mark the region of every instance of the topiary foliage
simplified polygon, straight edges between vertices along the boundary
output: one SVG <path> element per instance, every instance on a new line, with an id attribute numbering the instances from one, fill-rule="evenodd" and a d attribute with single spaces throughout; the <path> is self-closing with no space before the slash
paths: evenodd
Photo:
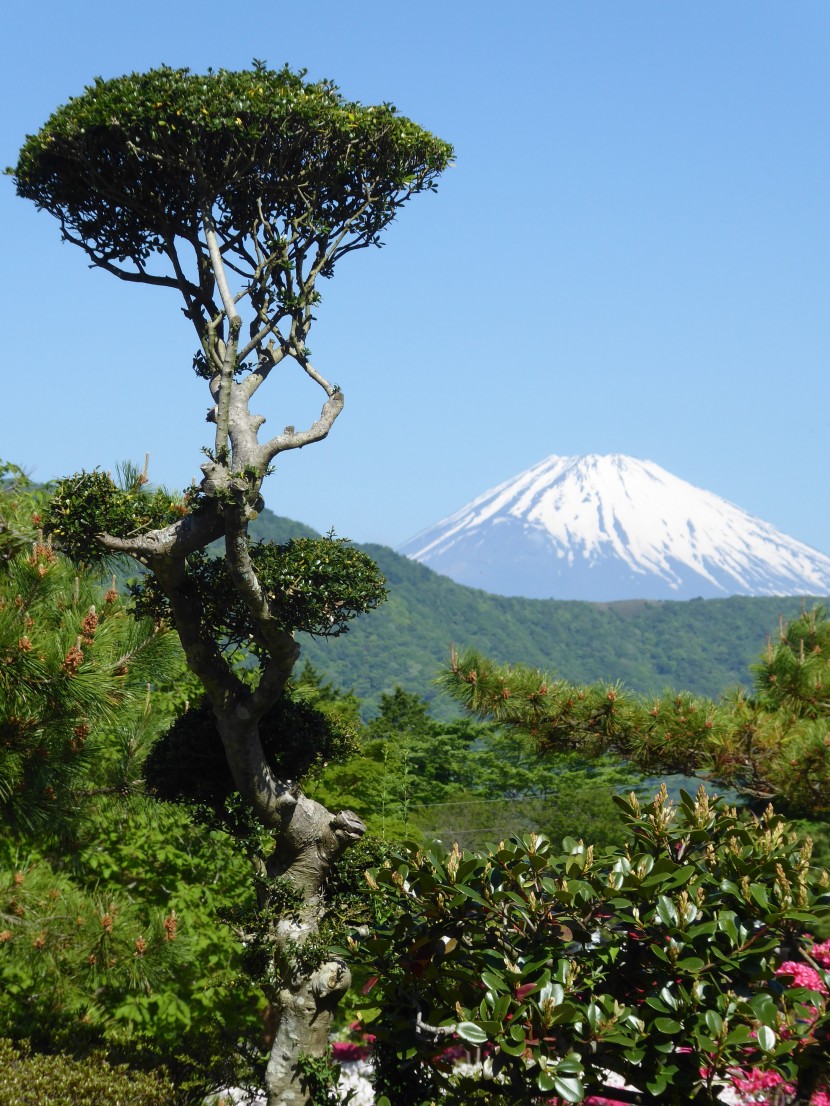
<path id="1" fill-rule="evenodd" d="M 258 577 L 267 594 L 271 614 L 280 628 L 328 637 L 338 636 L 348 629 L 347 623 L 362 613 L 378 607 L 387 597 L 386 581 L 375 562 L 347 540 L 330 535 L 320 539 L 298 538 L 280 546 L 266 541 L 250 546 L 250 556 Z M 231 645 L 246 647 L 258 652 L 254 622 L 235 588 L 224 559 L 197 552 L 188 558 L 188 574 L 197 585 L 203 608 L 203 620 L 211 632 Z M 167 601 L 154 579 L 149 576 L 132 587 L 137 612 L 151 615 L 158 620 L 167 620 L 168 614 Z"/>
<path id="2" fill-rule="evenodd" d="M 207 806 L 222 816 L 227 802 L 236 792 L 212 711 L 208 705 L 204 704 L 187 710 L 154 746 L 144 766 L 146 782 L 160 799 L 181 800 Z M 268 764 L 279 778 L 301 779 L 313 765 L 348 755 L 355 749 L 352 732 L 308 705 L 283 696 L 262 718 L 259 725 L 260 737 Z"/>
<path id="3" fill-rule="evenodd" d="M 6 1106 L 105 1106 L 167 1106 L 176 1101 L 175 1088 L 163 1073 L 130 1071 L 126 1066 L 111 1066 L 102 1055 L 95 1054 L 79 1060 L 67 1055 L 48 1055 L 32 1053 L 26 1045 L 0 1039 L 0 1101 Z"/>
<path id="4" fill-rule="evenodd" d="M 174 238 L 194 239 L 204 211 L 212 212 L 219 231 L 269 225 L 275 235 L 288 224 L 298 232 L 283 263 L 290 267 L 292 254 L 349 221 L 350 235 L 338 246 L 337 255 L 373 242 L 407 196 L 429 188 L 451 159 L 452 148 L 397 113 L 390 103 L 370 108 L 344 99 L 331 81 L 305 82 L 305 72 L 274 71 L 257 62 L 249 72 L 209 71 L 205 76 L 167 67 L 105 81 L 100 78 L 54 113 L 37 135 L 28 137 L 13 172 L 18 193 L 59 218 L 65 235 L 105 261 L 132 261 L 140 269 L 151 254 L 165 252 Z"/>
<path id="5" fill-rule="evenodd" d="M 121 538 L 128 538 L 152 529 L 160 529 L 180 519 L 194 507 L 187 492 L 184 498 L 159 487 L 151 490 L 144 487 L 148 480 L 142 475 L 136 475 L 128 481 L 126 487 L 119 487 L 109 474 L 96 470 L 76 474 L 59 482 L 43 517 L 44 531 L 52 537 L 61 550 L 73 559 L 90 563 L 106 557 L 106 553 L 95 541 L 96 535 L 105 532 Z"/>

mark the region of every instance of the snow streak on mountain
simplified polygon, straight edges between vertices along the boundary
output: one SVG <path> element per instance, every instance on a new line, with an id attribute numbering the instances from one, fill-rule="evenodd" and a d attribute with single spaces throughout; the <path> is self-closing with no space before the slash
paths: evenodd
<path id="1" fill-rule="evenodd" d="M 486 493 L 405 543 L 398 551 L 461 583 L 508 596 L 609 601 L 633 598 L 676 599 L 738 595 L 830 595 L 830 559 L 712 493 L 694 487 L 652 463 L 620 455 L 576 457 L 552 456 Z"/>

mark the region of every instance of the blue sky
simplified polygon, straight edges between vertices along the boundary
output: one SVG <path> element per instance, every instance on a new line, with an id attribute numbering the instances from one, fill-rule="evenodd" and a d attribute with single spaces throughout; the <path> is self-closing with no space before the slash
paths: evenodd
<path id="1" fill-rule="evenodd" d="M 60 3 L 48 0 L 7 15 L 1 128 L 3 164 L 13 164 L 22 139 L 93 78 L 156 66 L 245 67 L 254 56 L 335 79 L 350 99 L 386 101 L 455 145 L 458 159 L 433 195 L 418 197 L 385 234 L 386 246 L 347 257 L 328 284 L 309 343 L 319 367 L 345 390 L 346 409 L 326 442 L 286 456 L 264 489 L 271 509 L 359 540 L 395 544 L 549 454 L 624 453 L 652 460 L 684 479 L 715 492 L 825 552 L 830 552 L 830 518 L 823 490 L 830 422 L 830 142 L 830 9 L 825 0 L 758 0 L 518 2 L 423 0 L 416 5 L 358 2 L 217 4 L 210 0 Z M 131 286 L 89 269 L 80 250 L 60 243 L 57 222 L 15 196 L 9 179 L 0 185 L 1 281 L 5 324 L 1 454 L 44 478 L 151 454 L 151 478 L 180 488 L 190 482 L 210 441 L 205 385 L 190 370 L 194 341 L 173 292 Z M 260 405 L 270 428 L 302 424 L 319 409 L 318 395 L 270 382 Z"/>

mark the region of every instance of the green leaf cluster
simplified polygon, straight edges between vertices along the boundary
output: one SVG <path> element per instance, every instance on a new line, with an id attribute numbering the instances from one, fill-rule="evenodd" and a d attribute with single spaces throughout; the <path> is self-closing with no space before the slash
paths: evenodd
<path id="1" fill-rule="evenodd" d="M 96 470 L 92 472 L 81 472 L 58 482 L 52 494 L 43 519 L 44 530 L 67 556 L 77 561 L 94 562 L 100 560 L 103 554 L 95 535 L 105 532 L 121 538 L 129 538 L 150 530 L 161 529 L 182 518 L 188 511 L 187 499 L 161 488 L 148 489 L 145 478 L 138 476 L 120 488 L 110 475 Z"/>
<path id="2" fill-rule="evenodd" d="M 159 1073 L 144 1073 L 129 1070 L 125 1065 L 113 1065 L 100 1053 L 79 1060 L 68 1054 L 51 1055 L 32 1053 L 25 1043 L 0 1039 L 0 1100 L 7 1106 L 122 1106 L 125 1102 L 133 1106 L 169 1106 L 174 1091 L 170 1082 Z"/>
<path id="3" fill-rule="evenodd" d="M 604 845 L 618 842 L 622 831 L 611 798 L 612 792 L 643 786 L 643 778 L 609 759 L 587 762 L 576 755 L 540 758 L 533 742 L 517 734 L 504 733 L 499 727 L 466 719 L 443 721 L 432 717 L 425 699 L 399 688 L 381 696 L 380 711 L 357 732 L 358 750 L 352 757 L 314 773 L 307 784 L 308 793 L 330 808 L 347 807 L 356 811 L 372 830 L 385 839 L 404 840 L 419 836 L 425 841 L 459 842 L 468 848 L 478 848 L 516 833 L 541 830 L 554 839 L 570 834 Z"/>
<path id="4" fill-rule="evenodd" d="M 346 540 L 330 535 L 323 538 L 295 538 L 282 545 L 266 542 L 250 545 L 250 558 L 267 598 L 270 612 L 276 624 L 287 631 L 301 631 L 321 637 L 335 637 L 346 632 L 350 621 L 383 603 L 387 595 L 385 579 L 373 560 Z M 256 638 L 254 620 L 235 587 L 225 559 L 194 552 L 188 559 L 187 571 L 200 596 L 204 623 L 209 632 L 233 647 L 244 647 L 256 654 L 260 648 Z M 137 610 L 161 619 L 168 618 L 168 604 L 154 578 L 147 576 L 131 587 Z"/>
<path id="5" fill-rule="evenodd" d="M 51 487 L 34 485 L 24 471 L 12 463 L 0 460 L 0 536 L 0 567 L 17 554 L 30 550 L 43 524 L 43 513 L 51 496 Z"/>
<path id="6" fill-rule="evenodd" d="M 366 1018 L 380 1041 L 379 1089 L 398 1102 L 407 1094 L 408 1076 L 428 1085 L 428 1095 L 404 1100 L 425 1103 L 440 1093 L 449 1105 L 466 1101 L 440 1060 L 449 1040 L 487 1049 L 492 1073 L 488 1101 L 509 1106 L 554 1094 L 568 1103 L 606 1092 L 609 1071 L 624 1079 L 642 1102 L 714 1104 L 730 1068 L 753 1065 L 805 1086 L 826 1075 L 830 1021 L 826 994 L 827 972 L 817 972 L 814 989 L 788 985 L 776 969 L 812 946 L 805 932 L 830 912 L 827 874 L 810 869 L 810 850 L 772 810 L 748 823 L 700 789 L 696 799 L 683 792 L 677 809 L 663 791 L 643 809 L 633 796 L 619 803 L 630 838 L 626 847 L 599 854 L 570 838 L 558 854 L 544 837 L 533 835 L 502 844 L 484 855 L 410 848 L 369 876 L 371 884 L 399 907 L 398 917 L 362 944 L 362 958 L 371 977 Z"/>
<path id="7" fill-rule="evenodd" d="M 256 65 L 239 73 L 222 69 L 201 75 L 167 67 L 96 82 L 58 109 L 37 134 L 28 137 L 12 173 L 19 194 L 58 217 L 67 232 L 104 260 L 132 261 L 140 267 L 151 253 L 165 251 L 176 237 L 191 240 L 198 234 L 202 213 L 212 212 L 221 234 L 248 233 L 265 224 L 272 227 L 274 257 L 280 259 L 279 234 L 299 233 L 304 245 L 282 259 L 290 268 L 294 256 L 348 224 L 351 247 L 372 243 L 406 197 L 430 187 L 452 158 L 452 148 L 401 115 L 389 104 L 369 107 L 344 99 L 331 81 L 307 82 L 303 74 Z"/>
<path id="8" fill-rule="evenodd" d="M 176 1084 L 176 1094 L 167 1096 L 170 1104 L 200 1103 L 208 1090 L 244 1082 L 257 1062 L 263 998 L 244 970 L 245 951 L 230 918 L 253 908 L 249 863 L 244 851 L 223 833 L 194 822 L 183 808 L 134 798 L 123 800 L 101 795 L 78 812 L 70 849 L 39 838 L 5 839 L 0 858 L 0 1036 L 29 1040 L 38 1051 L 84 1054 L 103 1049 L 112 1062 L 126 1062 L 135 1070 L 166 1069 Z"/>
<path id="9" fill-rule="evenodd" d="M 0 1036 L 31 1041 L 33 1049 L 84 1054 L 96 1048 L 137 1068 L 166 1067 L 177 1082 L 177 1102 L 200 1101 L 207 1089 L 240 1081 L 238 1042 L 256 1040 L 260 999 L 241 973 L 242 945 L 221 918 L 229 902 L 245 903 L 248 869 L 247 856 L 224 834 L 194 825 L 183 808 L 149 802 L 141 796 L 143 763 L 149 749 L 183 705 L 179 700 L 183 661 L 177 636 L 127 612 L 114 586 L 106 589 L 89 569 L 70 564 L 41 534 L 44 494 L 16 473 L 0 488 L 0 534 L 10 537 L 0 568 L 0 854 Z"/>
<path id="10" fill-rule="evenodd" d="M 7 825 L 28 831 L 55 831 L 75 817 L 81 791 L 91 788 L 129 789 L 135 783 L 138 751 L 154 734 L 146 718 L 148 688 L 164 679 L 182 662 L 178 638 L 145 619 L 136 621 L 125 609 L 115 589 L 105 590 L 94 576 L 64 560 L 40 534 L 26 552 L 10 557 L 0 569 L 0 813 Z M 10 498 L 0 494 L 0 517 L 4 517 Z"/>

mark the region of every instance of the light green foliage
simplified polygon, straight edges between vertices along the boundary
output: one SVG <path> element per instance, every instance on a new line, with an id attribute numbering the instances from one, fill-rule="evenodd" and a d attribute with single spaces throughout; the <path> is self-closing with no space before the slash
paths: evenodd
<path id="1" fill-rule="evenodd" d="M 0 801 L 4 831 L 0 839 L 0 1035 L 31 1040 L 35 1047 L 83 1052 L 99 1047 L 142 1067 L 164 1064 L 175 1074 L 181 1103 L 239 1072 L 236 1041 L 256 1038 L 260 997 L 240 973 L 242 944 L 222 920 L 231 901 L 241 907 L 249 897 L 247 858 L 226 836 L 195 825 L 183 809 L 152 803 L 141 797 L 143 762 L 151 745 L 183 704 L 174 682 L 183 672 L 181 651 L 175 635 L 129 615 L 113 588 L 106 591 L 88 570 L 69 564 L 38 533 L 48 498 L 16 470 L 6 469 L 14 477 L 0 489 L 0 535 L 9 554 L 0 563 Z"/>
<path id="2" fill-rule="evenodd" d="M 297 675 L 293 675 L 290 684 L 293 698 L 336 720 L 342 726 L 357 729 L 360 724 L 360 702 L 353 691 L 343 692 L 321 674 L 310 662 L 306 661 Z"/>
<path id="3" fill-rule="evenodd" d="M 755 665 L 756 694 L 737 692 L 714 702 L 685 692 L 668 692 L 654 699 L 635 695 L 618 684 L 575 685 L 528 666 L 502 666 L 472 650 L 456 655 L 440 680 L 458 703 L 477 717 L 490 718 L 532 738 L 542 751 L 575 748 L 589 756 L 609 751 L 621 754 L 642 771 L 707 775 L 743 793 L 756 802 L 774 798 L 790 812 L 805 817 L 822 817 L 830 807 L 830 743 L 826 729 L 830 703 L 824 690 L 830 681 L 830 622 L 819 606 L 792 622 L 761 664 Z"/>
<path id="4" fill-rule="evenodd" d="M 101 1053 L 86 1057 L 82 1061 L 65 1054 L 50 1055 L 34 1054 L 23 1044 L 0 1039 L 0 1100 L 6 1106 L 170 1106 L 173 1087 L 162 1074 L 130 1071 L 124 1066 L 112 1066 Z"/>
<path id="5" fill-rule="evenodd" d="M 588 763 L 572 754 L 540 760 L 534 744 L 527 739 L 472 720 L 438 721 L 430 715 L 428 704 L 418 696 L 398 688 L 392 694 L 382 694 L 380 712 L 360 731 L 360 755 L 327 767 L 313 781 L 310 793 L 330 806 L 348 806 L 366 820 L 371 830 L 385 839 L 441 840 L 448 845 L 455 841 L 474 849 L 521 832 L 544 831 L 557 840 L 567 834 L 584 837 L 600 845 L 619 841 L 620 829 L 611 798 L 612 793 L 641 785 L 643 778 L 607 759 Z"/>
<path id="6" fill-rule="evenodd" d="M 176 637 L 148 621 L 131 618 L 114 589 L 105 590 L 91 573 L 77 568 L 60 556 L 37 530 L 44 508 L 41 495 L 19 478 L 0 489 L 0 523 L 21 542 L 26 522 L 33 537 L 25 552 L 17 552 L 0 564 L 0 809 L 7 824 L 22 830 L 58 830 L 65 819 L 73 819 L 83 790 L 129 788 L 135 785 L 140 754 L 156 731 L 149 715 L 148 688 L 167 679 L 182 655 Z"/>
<path id="7" fill-rule="evenodd" d="M 0 853 L 0 1035 L 29 1039 L 39 1048 L 82 1052 L 98 1046 L 140 1068 L 164 1066 L 175 1076 L 180 1102 L 199 1101 L 208 1088 L 239 1082 L 249 1075 L 261 1029 L 262 996 L 243 970 L 244 950 L 232 921 L 253 907 L 248 856 L 226 835 L 194 822 L 183 808 L 136 798 L 126 801 L 99 796 L 76 821 L 71 851 L 51 850 L 35 842 L 5 843 Z"/>
<path id="8" fill-rule="evenodd" d="M 116 880 L 96 881 L 86 886 L 36 852 L 25 854 L 19 846 L 15 851 L 4 847 L 0 875 L 0 906 L 4 923 L 0 953 L 0 976 L 3 982 L 3 998 L 0 1004 L 0 1034 L 77 1044 L 77 1035 L 93 1040 L 127 994 L 148 995 L 175 976 L 181 965 L 184 942 L 169 938 L 173 914 L 143 909 Z"/>
<path id="9" fill-rule="evenodd" d="M 29 552 L 38 534 L 38 529 L 42 524 L 43 514 L 51 497 L 51 488 L 34 486 L 24 471 L 12 463 L 0 460 L 0 548 L 0 566 L 4 567 L 7 562 L 21 552 Z"/>
<path id="10" fill-rule="evenodd" d="M 791 985 L 775 974 L 781 963 L 809 951 L 813 943 L 804 933 L 830 912 L 827 875 L 810 868 L 810 851 L 772 810 L 755 822 L 743 820 L 701 790 L 695 800 L 684 792 L 676 810 L 664 791 L 642 809 L 634 798 L 619 801 L 629 840 L 624 848 L 599 854 L 570 838 L 560 852 L 536 834 L 502 844 L 485 856 L 409 848 L 369 879 L 401 912 L 361 946 L 365 967 L 372 975 L 367 1016 L 379 1040 L 379 1089 L 403 1106 L 440 1101 L 465 1105 L 476 1085 L 450 1081 L 450 1070 L 433 1061 L 453 1040 L 473 1048 L 487 1045 L 496 1079 L 487 1088 L 489 1103 L 511 1106 L 555 1095 L 569 1103 L 603 1091 L 610 1071 L 640 1091 L 637 1101 L 679 1105 L 718 1102 L 718 1083 L 734 1065 L 774 1071 L 808 1089 L 826 1076 L 830 1022 L 825 989 L 830 973 L 815 973 L 813 989 Z"/>

